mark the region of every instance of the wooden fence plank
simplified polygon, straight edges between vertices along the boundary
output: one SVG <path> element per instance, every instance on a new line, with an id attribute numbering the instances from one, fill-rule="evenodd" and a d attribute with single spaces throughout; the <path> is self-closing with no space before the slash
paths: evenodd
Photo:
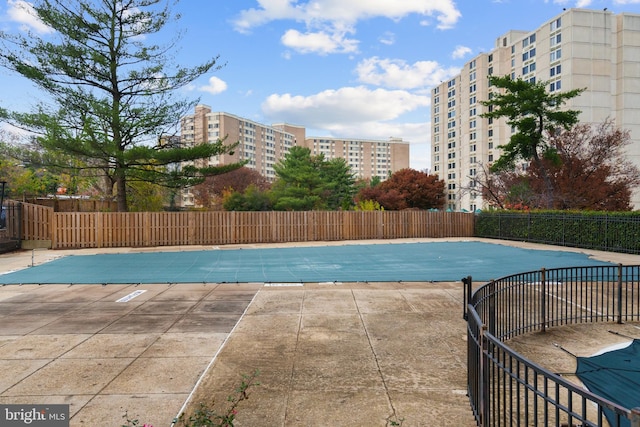
<path id="1" fill-rule="evenodd" d="M 53 208 L 23 203 L 23 239 L 36 240 L 52 240 L 52 248 L 127 247 L 173 246 L 182 245 L 211 245 L 351 240 L 444 237 L 472 237 L 474 230 L 474 214 L 458 212 L 398 211 L 346 211 L 268 212 L 140 212 L 136 213 L 100 212 L 53 212 Z"/>

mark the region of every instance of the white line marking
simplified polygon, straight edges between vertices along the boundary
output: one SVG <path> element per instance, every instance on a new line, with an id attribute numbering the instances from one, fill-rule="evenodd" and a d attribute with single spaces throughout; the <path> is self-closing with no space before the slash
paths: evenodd
<path id="1" fill-rule="evenodd" d="M 137 290 L 133 292 L 115 301 L 118 302 L 127 302 L 144 293 L 147 290 Z"/>

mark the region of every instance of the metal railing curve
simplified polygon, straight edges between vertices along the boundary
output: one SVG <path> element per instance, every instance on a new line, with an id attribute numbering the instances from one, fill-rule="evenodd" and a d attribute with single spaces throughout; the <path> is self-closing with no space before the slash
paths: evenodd
<path id="1" fill-rule="evenodd" d="M 465 306 L 464 317 L 467 321 L 468 363 L 467 389 L 472 410 L 478 426 L 583 426 L 640 427 L 640 408 L 625 408 L 603 398 L 549 371 L 519 354 L 506 344 L 509 339 L 527 333 L 545 330 L 550 327 L 582 323 L 640 321 L 640 266 L 611 266 L 573 267 L 525 272 L 493 280 L 473 291 L 471 276 L 463 278 Z M 614 414 L 607 420 L 605 413 Z"/>

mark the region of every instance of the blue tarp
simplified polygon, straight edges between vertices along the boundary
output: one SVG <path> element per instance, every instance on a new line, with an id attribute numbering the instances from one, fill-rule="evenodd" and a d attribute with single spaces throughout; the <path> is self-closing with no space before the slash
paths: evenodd
<path id="1" fill-rule="evenodd" d="M 156 252 L 88 255 L 75 255 L 0 276 L 0 284 L 35 284 L 194 283 L 226 283 L 327 282 L 401 282 L 457 281 L 469 275 L 476 281 L 486 281 L 508 275 L 545 268 L 571 267 L 613 264 L 592 260 L 585 254 L 573 252 L 525 249 L 504 245 L 472 241 L 462 242 L 395 243 L 383 244 L 356 244 L 340 246 L 325 246 L 252 249 L 218 249 L 176 252 Z"/>
<path id="2" fill-rule="evenodd" d="M 640 340 L 636 339 L 628 346 L 620 349 L 609 351 L 599 355 L 588 357 L 578 357 L 576 374 L 589 391 L 623 407 L 629 409 L 640 407 Z M 605 415 L 611 426 L 616 424 L 616 414 L 610 410 L 605 410 Z M 622 417 L 619 426 L 630 426 L 630 422 Z"/>

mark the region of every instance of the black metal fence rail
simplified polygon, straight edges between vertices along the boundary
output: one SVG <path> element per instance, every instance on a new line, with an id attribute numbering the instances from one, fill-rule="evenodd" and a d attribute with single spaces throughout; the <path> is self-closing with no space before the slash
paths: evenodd
<path id="1" fill-rule="evenodd" d="M 462 280 L 465 286 L 465 299 L 468 303 L 465 315 L 468 325 L 468 393 L 473 413 L 479 426 L 602 426 L 609 425 L 605 419 L 605 409 L 616 415 L 612 427 L 630 426 L 640 427 L 640 408 L 624 408 L 579 387 L 519 355 L 504 343 L 509 339 L 525 333 L 544 330 L 549 327 L 580 323 L 640 321 L 640 266 L 624 266 L 620 265 L 551 269 L 522 273 L 491 281 L 473 292 L 471 276 Z"/>
<path id="2" fill-rule="evenodd" d="M 537 212 L 525 212 L 521 213 L 496 211 L 498 212 L 482 212 L 476 216 L 475 229 L 475 236 L 480 237 L 504 239 L 573 247 L 615 252 L 640 254 L 640 216 L 637 212 L 612 214 L 555 212 L 551 213 Z"/>

